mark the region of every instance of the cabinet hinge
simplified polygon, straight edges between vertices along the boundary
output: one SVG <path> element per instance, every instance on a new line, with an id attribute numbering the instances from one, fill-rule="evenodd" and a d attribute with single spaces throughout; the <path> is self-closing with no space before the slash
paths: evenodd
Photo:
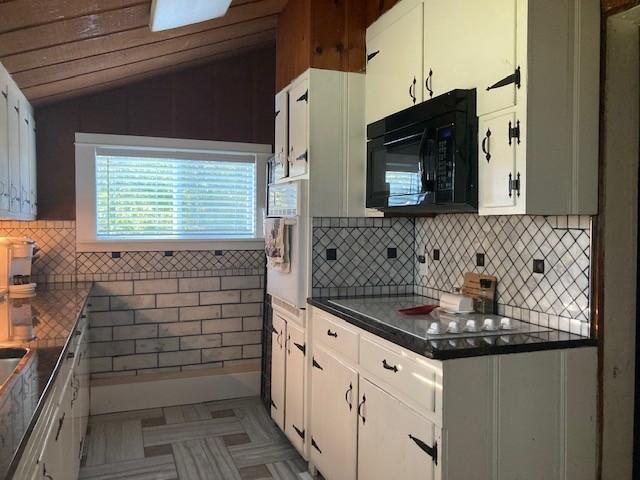
<path id="1" fill-rule="evenodd" d="M 277 334 L 279 334 L 278 330 L 274 327 L 272 325 L 272 333 Z"/>
<path id="2" fill-rule="evenodd" d="M 293 342 L 294 344 L 303 354 L 304 356 L 306 353 L 306 345 L 302 345 L 295 342 Z"/>
<path id="3" fill-rule="evenodd" d="M 509 124 L 508 133 L 509 145 L 512 145 L 512 139 L 516 139 L 517 143 L 520 144 L 520 120 L 516 121 L 515 125 L 514 127 L 510 121 Z"/>
<path id="4" fill-rule="evenodd" d="M 299 155 L 296 159 L 296 161 L 300 161 L 304 160 L 305 162 L 308 161 L 308 152 L 306 149 L 305 152 Z"/>
<path id="5" fill-rule="evenodd" d="M 305 430 L 301 430 L 296 427 L 296 426 L 292 424 L 293 429 L 294 429 L 299 436 L 304 440 L 305 436 Z"/>
<path id="6" fill-rule="evenodd" d="M 271 406 L 277 410 L 278 408 L 273 400 L 270 400 Z"/>
<path id="7" fill-rule="evenodd" d="M 280 114 L 280 110 L 277 110 L 275 113 L 275 117 L 276 117 Z"/>
<path id="8" fill-rule="evenodd" d="M 519 89 L 521 85 L 521 76 L 520 67 L 518 66 L 513 74 L 511 74 L 498 81 L 486 89 L 487 91 L 509 85 L 513 83 Z"/>
<path id="9" fill-rule="evenodd" d="M 368 54 L 367 57 L 367 62 L 368 62 L 374 58 L 374 57 L 380 53 L 380 51 L 378 50 Z"/>
<path id="10" fill-rule="evenodd" d="M 413 436 L 414 435 L 409 434 L 409 438 L 422 450 L 426 453 L 432 458 L 435 465 L 437 465 L 438 461 L 438 449 L 437 442 L 434 443 L 433 447 L 428 446 L 427 444 L 418 438 Z"/>
<path id="11" fill-rule="evenodd" d="M 516 179 L 514 180 L 511 173 L 509 175 L 509 197 L 513 197 L 512 196 L 514 190 L 519 198 L 520 194 L 520 173 L 517 173 Z"/>
<path id="12" fill-rule="evenodd" d="M 299 102 L 303 101 L 308 102 L 308 90 L 306 90 L 304 94 L 300 96 L 297 100 L 297 102 Z"/>
<path id="13" fill-rule="evenodd" d="M 320 370 L 323 370 L 323 368 L 313 357 L 312 362 L 312 366 Z"/>
<path id="14" fill-rule="evenodd" d="M 319 447 L 315 441 L 313 437 L 311 437 L 311 443 L 312 447 L 316 449 L 319 453 L 322 453 L 321 449 Z"/>
<path id="15" fill-rule="evenodd" d="M 2 96 L 3 94 L 4 98 L 8 98 L 8 91 L 2 91 Z"/>

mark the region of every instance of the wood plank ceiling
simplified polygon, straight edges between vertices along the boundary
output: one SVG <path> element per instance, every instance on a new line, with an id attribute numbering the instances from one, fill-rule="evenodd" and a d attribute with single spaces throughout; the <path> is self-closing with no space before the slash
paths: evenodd
<path id="1" fill-rule="evenodd" d="M 0 60 L 29 99 L 36 106 L 137 81 L 149 77 L 197 65 L 274 42 L 277 16 L 288 0 L 234 0 L 227 14 L 222 18 L 161 32 L 151 32 L 148 26 L 150 14 L 151 0 L 0 0 Z"/>

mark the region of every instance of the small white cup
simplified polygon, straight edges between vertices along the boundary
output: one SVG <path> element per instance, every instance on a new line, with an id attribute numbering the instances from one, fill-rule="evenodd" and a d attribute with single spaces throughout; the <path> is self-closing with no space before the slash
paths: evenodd
<path id="1" fill-rule="evenodd" d="M 448 327 L 447 331 L 451 333 L 459 333 L 458 321 L 450 321 L 448 325 Z"/>
<path id="2" fill-rule="evenodd" d="M 512 328 L 511 319 L 506 317 L 505 317 L 500 320 L 500 328 L 503 329 L 508 330 Z"/>
<path id="3" fill-rule="evenodd" d="M 432 322 L 427 332 L 427 333 L 432 334 L 439 334 L 440 332 L 440 323 L 438 322 Z"/>
<path id="4" fill-rule="evenodd" d="M 467 320 L 464 330 L 468 332 L 476 332 L 477 330 L 476 321 L 471 319 L 469 320 Z"/>
<path id="5" fill-rule="evenodd" d="M 486 330 L 495 330 L 496 328 L 494 320 L 491 318 L 485 318 L 483 324 L 483 329 Z"/>

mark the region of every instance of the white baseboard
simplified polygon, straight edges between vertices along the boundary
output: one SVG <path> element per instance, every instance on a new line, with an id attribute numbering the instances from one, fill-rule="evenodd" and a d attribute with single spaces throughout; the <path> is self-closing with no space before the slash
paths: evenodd
<path id="1" fill-rule="evenodd" d="M 230 367 L 166 374 L 152 374 L 133 376 L 114 377 L 94 380 L 91 383 L 91 392 L 90 411 L 92 415 L 171 406 L 260 395 L 260 372 L 251 367 Z"/>

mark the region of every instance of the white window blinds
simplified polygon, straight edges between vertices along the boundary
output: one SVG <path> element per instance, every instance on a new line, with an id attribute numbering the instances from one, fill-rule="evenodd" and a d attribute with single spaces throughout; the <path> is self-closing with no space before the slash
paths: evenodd
<path id="1" fill-rule="evenodd" d="M 256 238 L 256 156 L 235 154 L 208 156 L 193 154 L 186 158 L 174 158 L 170 153 L 134 152 L 121 153 L 116 151 L 101 152 L 97 150 L 95 160 L 96 188 L 96 231 L 98 239 L 171 239 L 194 238 Z"/>

